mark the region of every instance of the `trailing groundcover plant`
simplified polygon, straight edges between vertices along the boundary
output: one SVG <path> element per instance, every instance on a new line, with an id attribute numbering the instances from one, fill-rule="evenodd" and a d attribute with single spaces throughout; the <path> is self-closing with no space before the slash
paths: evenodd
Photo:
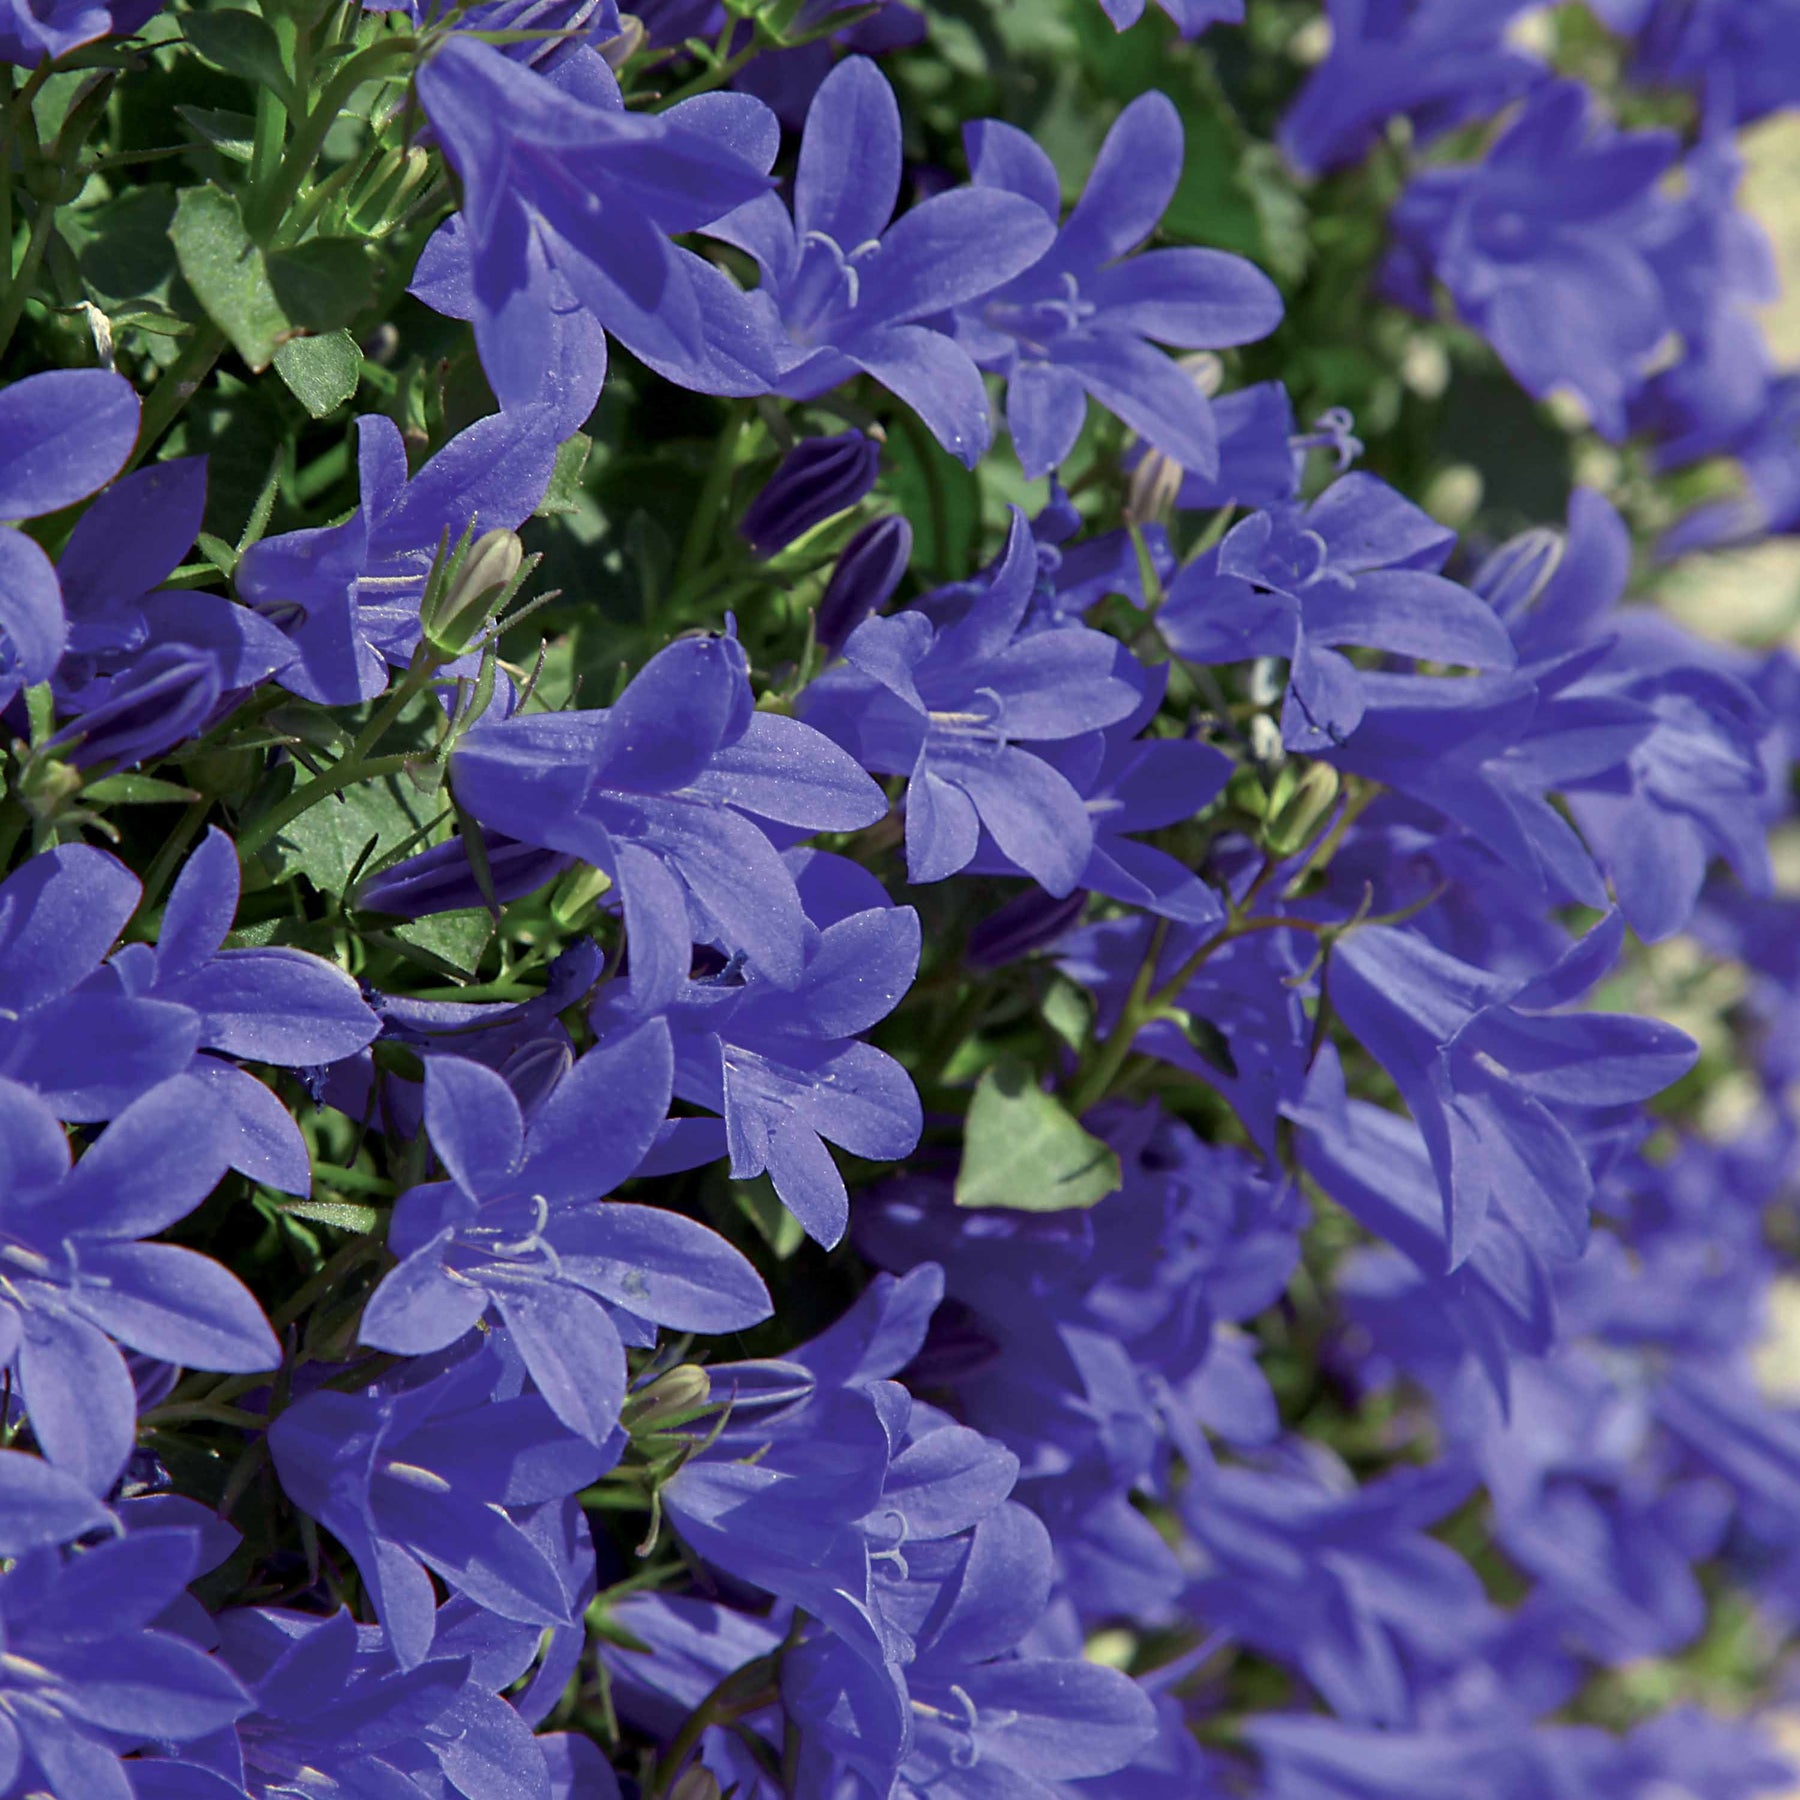
<path id="1" fill-rule="evenodd" d="M 1800 727 L 1800 381 L 1763 336 L 1779 259 L 1741 193 L 1747 160 L 1796 192 L 1797 0 L 642 0 L 16 1 L 0 18 L 0 1800 L 1745 1800 L 1787 1794 L 1800 1603 L 1800 1415 L 1790 1303 L 1800 1271 L 1800 894 L 1790 888 Z"/>

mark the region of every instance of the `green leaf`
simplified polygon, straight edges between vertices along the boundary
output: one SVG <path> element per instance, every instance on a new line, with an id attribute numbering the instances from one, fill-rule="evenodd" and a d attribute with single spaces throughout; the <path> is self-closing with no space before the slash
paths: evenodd
<path id="1" fill-rule="evenodd" d="M 476 908 L 439 914 L 395 926 L 394 935 L 403 941 L 430 952 L 462 973 L 474 973 L 494 930 L 493 919 L 484 908 Z"/>
<path id="2" fill-rule="evenodd" d="M 799 1221 L 778 1198 L 767 1175 L 752 1180 L 734 1181 L 729 1184 L 733 1201 L 743 1215 L 750 1221 L 778 1261 L 785 1261 L 799 1249 L 804 1241 L 804 1230 Z"/>
<path id="3" fill-rule="evenodd" d="M 300 1199 L 281 1204 L 278 1210 L 287 1217 L 296 1217 L 331 1226 L 337 1229 L 358 1234 L 372 1231 L 382 1217 L 376 1208 L 347 1201 Z"/>
<path id="4" fill-rule="evenodd" d="M 154 299 L 166 301 L 168 285 L 177 268 L 169 233 L 175 202 L 174 191 L 166 185 L 155 184 L 125 192 L 89 210 L 64 213 L 61 229 L 76 252 L 79 270 L 90 297 L 114 315 L 115 326 L 120 322 L 116 308 L 122 301 Z"/>
<path id="5" fill-rule="evenodd" d="M 201 58 L 214 66 L 272 90 L 293 111 L 293 92 L 278 42 L 270 25 L 257 13 L 233 9 L 213 11 L 193 11 L 182 15 L 183 36 Z"/>
<path id="6" fill-rule="evenodd" d="M 1054 1096 L 1042 1090 L 1028 1064 L 1007 1055 L 982 1073 L 966 1121 L 963 1155 L 955 1186 L 955 1204 L 971 1208 L 1000 1208 L 1044 1212 L 1090 1207 L 1122 1185 L 1120 1160 L 1108 1146 L 1085 1131 Z"/>
<path id="7" fill-rule="evenodd" d="M 281 308 L 292 325 L 308 332 L 331 332 L 347 325 L 373 300 L 376 272 L 368 247 L 359 240 L 319 236 L 288 249 L 270 252 L 266 259 L 269 281 Z"/>
<path id="8" fill-rule="evenodd" d="M 235 548 L 213 534 L 203 531 L 196 537 L 196 544 L 213 569 L 228 579 L 232 576 L 239 558 Z"/>
<path id="9" fill-rule="evenodd" d="M 113 804 L 152 804 L 191 803 L 201 797 L 196 790 L 154 777 L 135 773 L 124 773 L 108 776 L 83 788 L 83 798 Z"/>
<path id="10" fill-rule="evenodd" d="M 251 370 L 267 368 L 279 338 L 291 329 L 270 284 L 263 256 L 246 231 L 236 198 L 211 184 L 182 191 L 170 230 L 181 271 L 210 318 L 225 333 Z"/>
<path id="11" fill-rule="evenodd" d="M 252 161 L 254 152 L 253 140 L 254 122 L 252 116 L 238 111 L 178 105 L 174 110 L 196 135 L 229 159 L 247 165 Z"/>
<path id="12" fill-rule="evenodd" d="M 981 484 L 977 476 L 942 448 L 904 413 L 900 429 L 890 434 L 886 448 L 893 497 L 914 528 L 917 565 L 924 570 L 957 580 L 974 559 L 981 526 Z"/>
<path id="13" fill-rule="evenodd" d="M 347 788 L 342 795 L 321 800 L 286 826 L 264 854 L 276 882 L 300 873 L 320 892 L 336 897 L 343 890 L 356 863 L 373 837 L 376 842 L 371 861 L 428 826 L 442 809 L 440 801 L 420 793 L 404 779 L 391 777 Z"/>
<path id="14" fill-rule="evenodd" d="M 560 446 L 546 493 L 534 516 L 543 517 L 573 513 L 579 509 L 583 477 L 593 440 L 585 434 L 578 432 Z"/>
<path id="15" fill-rule="evenodd" d="M 277 373 L 314 419 L 323 419 L 353 397 L 359 385 L 362 361 L 360 350 L 347 332 L 340 331 L 321 336 L 290 339 L 276 347 L 273 360 Z"/>

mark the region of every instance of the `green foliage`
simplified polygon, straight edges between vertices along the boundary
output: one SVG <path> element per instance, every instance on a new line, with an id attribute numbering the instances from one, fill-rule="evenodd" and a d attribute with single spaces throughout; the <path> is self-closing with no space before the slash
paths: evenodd
<path id="1" fill-rule="evenodd" d="M 969 1208 L 1007 1208 L 1037 1213 L 1089 1208 L 1121 1186 L 1122 1170 L 1116 1152 L 1084 1130 L 1062 1103 L 1042 1087 L 1027 1062 L 1006 1055 L 982 1073 L 970 1102 L 955 1189 L 955 1204 Z"/>
<path id="2" fill-rule="evenodd" d="M 275 348 L 273 365 L 285 384 L 315 420 L 325 418 L 355 395 L 360 381 L 363 356 L 348 332 L 338 331 L 319 337 L 289 339 Z"/>
<path id="3" fill-rule="evenodd" d="M 253 372 L 268 367 L 277 344 L 292 328 L 271 283 L 264 255 L 247 230 L 237 198 L 211 183 L 181 192 L 169 230 L 181 271 L 208 317 L 217 325 Z"/>

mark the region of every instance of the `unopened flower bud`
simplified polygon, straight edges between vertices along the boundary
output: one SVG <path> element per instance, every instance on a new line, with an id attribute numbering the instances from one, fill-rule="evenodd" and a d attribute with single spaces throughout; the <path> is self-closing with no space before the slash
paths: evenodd
<path id="1" fill-rule="evenodd" d="M 1285 856 L 1296 851 L 1309 840 L 1336 802 L 1340 789 L 1340 779 L 1336 769 L 1325 763 L 1312 763 L 1272 810 L 1266 828 L 1267 841 L 1275 854 Z"/>
<path id="2" fill-rule="evenodd" d="M 573 926 L 613 885 L 604 871 L 588 865 L 579 865 L 566 874 L 551 901 L 552 916 L 564 927 Z"/>
<path id="3" fill-rule="evenodd" d="M 908 567 L 913 544 L 911 523 L 897 514 L 876 519 L 857 532 L 840 554 L 816 613 L 815 637 L 822 651 L 836 653 L 859 624 L 883 608 L 892 597 Z"/>
<path id="4" fill-rule="evenodd" d="M 679 1778 L 671 1791 L 670 1800 L 721 1800 L 721 1790 L 715 1777 L 706 1768 L 691 1765 Z"/>
<path id="5" fill-rule="evenodd" d="M 357 906 L 404 918 L 419 918 L 449 911 L 471 910 L 488 904 L 465 844 L 459 836 L 438 844 L 362 882 L 357 891 Z M 532 893 L 569 867 L 573 859 L 568 855 L 487 833 L 483 844 L 493 899 L 503 903 Z"/>
<path id="6" fill-rule="evenodd" d="M 426 622 L 427 633 L 435 647 L 458 654 L 499 606 L 519 572 L 524 560 L 524 548 L 516 533 L 509 530 L 492 530 L 478 537 L 447 581 Z"/>
<path id="7" fill-rule="evenodd" d="M 1078 923 L 1088 898 L 1087 890 L 1078 888 L 1063 898 L 1053 898 L 1034 886 L 973 926 L 964 959 L 973 969 L 996 969 L 1057 941 Z"/>
<path id="8" fill-rule="evenodd" d="M 705 1370 L 695 1364 L 680 1364 L 667 1372 L 631 1398 L 626 1409 L 628 1427 L 634 1435 L 655 1431 L 705 1405 L 711 1396 L 710 1381 Z"/>
<path id="9" fill-rule="evenodd" d="M 351 223 L 361 232 L 377 236 L 403 214 L 431 172 L 431 158 L 425 147 L 415 144 L 388 150 L 377 162 L 356 193 L 349 210 Z"/>
<path id="10" fill-rule="evenodd" d="M 80 791 L 83 781 L 78 770 L 52 757 L 34 757 L 27 765 L 18 783 L 17 796 L 35 819 L 48 820 L 58 817 Z"/>
<path id="11" fill-rule="evenodd" d="M 642 19 L 632 13 L 620 13 L 619 20 L 622 29 L 617 35 L 604 41 L 597 46 L 603 58 L 615 73 L 646 45 L 648 37 L 647 29 Z"/>
<path id="12" fill-rule="evenodd" d="M 861 432 L 851 431 L 833 436 L 804 439 L 789 452 L 742 518 L 738 530 L 760 559 L 770 557 L 826 520 L 856 504 L 871 490 L 878 475 L 880 444 Z"/>
<path id="13" fill-rule="evenodd" d="M 188 644 L 170 643 L 151 648 L 109 682 L 92 684 L 91 692 L 104 688 L 104 696 L 56 734 L 51 742 L 65 747 L 66 760 L 82 769 L 108 762 L 125 769 L 199 735 L 219 702 L 222 686 L 218 661 L 205 650 Z"/>

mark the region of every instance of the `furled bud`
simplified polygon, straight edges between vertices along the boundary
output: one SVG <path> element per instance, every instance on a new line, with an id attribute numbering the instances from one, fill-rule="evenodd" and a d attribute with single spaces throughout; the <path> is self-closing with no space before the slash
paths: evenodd
<path id="1" fill-rule="evenodd" d="M 1266 826 L 1266 839 L 1273 851 L 1281 857 L 1295 852 L 1310 839 L 1336 802 L 1340 789 L 1338 771 L 1327 763 L 1311 763 L 1283 796 L 1279 789 Z M 1284 771 L 1280 786 L 1288 787 L 1288 771 Z"/>
<path id="2" fill-rule="evenodd" d="M 404 918 L 420 918 L 444 912 L 480 908 L 488 903 L 465 843 L 459 836 L 432 847 L 362 882 L 356 894 L 359 907 Z M 509 901 L 533 892 L 571 866 L 571 856 L 484 832 L 483 841 L 492 894 L 497 901 Z"/>
<path id="3" fill-rule="evenodd" d="M 856 627 L 887 604 L 907 571 L 914 538 L 910 523 L 900 515 L 887 515 L 865 524 L 847 544 L 837 560 L 816 614 L 815 636 L 820 648 L 828 654 L 837 652 Z"/>
<path id="4" fill-rule="evenodd" d="M 741 519 L 738 530 L 759 558 L 768 558 L 820 524 L 859 502 L 875 484 L 881 448 L 873 438 L 852 430 L 835 436 L 803 439 L 790 451 Z"/>
<path id="5" fill-rule="evenodd" d="M 423 610 L 426 634 L 435 648 L 452 655 L 460 654 L 484 623 L 498 611 L 518 577 L 524 560 L 524 547 L 515 532 L 496 529 L 483 534 L 452 567 L 438 594 L 429 597 Z"/>
<path id="6" fill-rule="evenodd" d="M 704 1407 L 710 1398 L 710 1382 L 705 1369 L 693 1364 L 681 1364 L 668 1371 L 632 1397 L 625 1408 L 625 1422 L 634 1436 L 661 1430 Z"/>
<path id="7" fill-rule="evenodd" d="M 676 1782 L 670 1793 L 670 1800 L 721 1800 L 721 1790 L 715 1777 L 704 1767 L 696 1765 L 688 1767 Z"/>
<path id="8" fill-rule="evenodd" d="M 120 674 L 88 691 L 104 690 L 104 697 L 62 728 L 50 742 L 63 747 L 67 762 L 84 769 L 108 762 L 125 769 L 200 734 L 220 700 L 222 681 L 217 659 L 205 650 L 188 644 L 168 643 L 147 650 Z"/>
<path id="9" fill-rule="evenodd" d="M 431 155 L 423 146 L 415 144 L 391 149 L 383 154 L 358 189 L 349 208 L 350 222 L 362 233 L 378 236 L 400 219 L 432 171 Z"/>

